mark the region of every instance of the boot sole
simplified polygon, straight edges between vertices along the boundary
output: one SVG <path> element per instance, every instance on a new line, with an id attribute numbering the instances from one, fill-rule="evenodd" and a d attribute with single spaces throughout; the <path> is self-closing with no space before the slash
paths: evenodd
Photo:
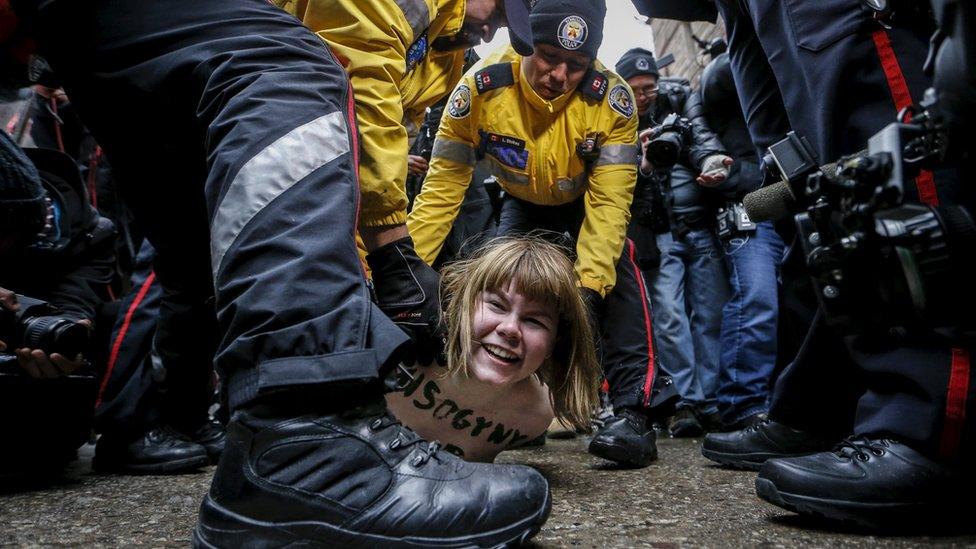
<path id="1" fill-rule="evenodd" d="M 789 511 L 803 515 L 810 515 L 831 521 L 845 523 L 874 530 L 885 528 L 902 528 L 918 523 L 924 517 L 938 517 L 943 513 L 930 505 L 915 503 L 864 503 L 807 496 L 780 491 L 770 479 L 757 478 L 755 483 L 757 495 L 762 499 Z"/>
<path id="2" fill-rule="evenodd" d="M 307 521 L 285 522 L 266 522 L 239 515 L 215 503 L 208 493 L 201 506 L 199 522 L 193 532 L 192 545 L 193 549 L 214 549 L 222 547 L 245 548 L 288 547 L 296 546 L 393 548 L 399 547 L 480 548 L 497 548 L 516 547 L 524 544 L 541 530 L 551 511 L 551 495 L 548 491 L 543 507 L 535 515 L 502 529 L 476 535 L 451 538 L 427 538 L 419 536 L 396 538 L 350 531 L 328 523 Z"/>
<path id="3" fill-rule="evenodd" d="M 104 474 L 133 474 L 140 475 L 163 474 L 172 474 L 192 471 L 211 464 L 210 458 L 206 455 L 152 464 L 130 464 L 100 461 L 96 455 L 91 466 L 94 472 Z"/>
<path id="4" fill-rule="evenodd" d="M 783 455 L 778 455 L 774 456 L 767 454 L 740 454 L 726 453 L 707 449 L 703 446 L 701 450 L 702 456 L 721 465 L 735 469 L 744 470 L 758 471 L 767 460 L 776 457 L 790 457 Z"/>
<path id="5" fill-rule="evenodd" d="M 638 467 L 645 467 L 657 459 L 657 452 L 655 447 L 653 452 L 645 456 L 641 456 L 635 460 L 633 456 L 634 452 L 623 447 L 602 442 L 594 439 L 590 443 L 588 447 L 588 452 L 593 455 L 604 459 L 622 464 Z"/>

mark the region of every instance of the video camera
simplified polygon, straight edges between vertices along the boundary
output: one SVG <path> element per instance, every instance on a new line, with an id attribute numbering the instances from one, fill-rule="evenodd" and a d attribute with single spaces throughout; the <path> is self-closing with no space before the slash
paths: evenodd
<path id="1" fill-rule="evenodd" d="M 959 206 L 934 206 L 906 200 L 904 180 L 939 165 L 944 159 L 947 144 L 945 126 L 931 89 L 917 112 L 903 112 L 898 120 L 871 137 L 867 151 L 841 159 L 835 165 L 819 166 L 806 141 L 794 133 L 770 147 L 765 163 L 783 182 L 777 192 L 790 209 L 798 212 L 794 219 L 809 274 L 828 323 L 850 334 L 901 326 L 954 327 L 969 330 L 975 327 L 976 287 L 976 225 L 969 211 Z M 754 198 L 745 202 L 762 219 L 776 209 Z"/>
<path id="2" fill-rule="evenodd" d="M 976 109 L 976 82 L 971 69 L 976 50 L 973 21 L 976 15 L 971 3 L 954 0 L 933 0 L 932 7 L 939 29 L 933 37 L 925 70 L 935 75 L 935 83 L 918 106 L 909 108 L 869 140 L 867 150 L 822 167 L 804 139 L 794 134 L 770 147 L 765 163 L 782 181 L 749 194 L 743 202 L 752 219 L 759 221 L 793 216 L 806 263 L 827 322 L 847 333 L 902 327 L 952 328 L 970 334 L 976 327 L 976 224 L 970 211 L 960 206 L 932 205 L 906 198 L 904 182 L 928 170 L 968 162 L 976 150 L 976 144 L 967 125 Z"/>
<path id="3" fill-rule="evenodd" d="M 661 124 L 651 129 L 649 142 L 645 151 L 645 158 L 657 169 L 671 169 L 677 162 L 689 143 L 691 128 L 690 123 L 676 113 L 671 113 L 665 117 Z"/>
<path id="4" fill-rule="evenodd" d="M 42 350 L 48 354 L 57 353 L 72 359 L 86 348 L 89 342 L 89 332 L 85 326 L 77 324 L 74 320 L 63 317 L 61 311 L 47 302 L 18 294 L 17 299 L 20 306 L 16 312 L 0 308 L 0 339 L 6 343 L 9 350 L 24 347 Z"/>

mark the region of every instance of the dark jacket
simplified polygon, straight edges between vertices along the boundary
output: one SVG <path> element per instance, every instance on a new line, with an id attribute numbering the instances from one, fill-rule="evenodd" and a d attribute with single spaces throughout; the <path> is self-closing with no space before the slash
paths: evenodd
<path id="1" fill-rule="evenodd" d="M 44 300 L 63 310 L 66 317 L 76 319 L 94 319 L 97 308 L 107 299 L 107 289 L 113 278 L 115 231 L 111 221 L 99 215 L 88 202 L 87 193 L 73 161 L 61 152 L 44 149 L 24 149 L 28 156 L 38 169 L 45 189 L 51 200 L 55 223 L 45 237 L 27 248 L 14 251 L 0 258 L 0 286 L 31 297 Z"/>
<path id="2" fill-rule="evenodd" d="M 708 124 L 715 132 L 723 145 L 735 162 L 731 168 L 729 178 L 719 188 L 729 199 L 740 199 L 745 194 L 759 188 L 762 184 L 762 175 L 757 151 L 753 145 L 741 108 L 733 78 L 728 53 L 723 53 L 710 62 L 702 73 L 700 93 L 703 112 Z"/>

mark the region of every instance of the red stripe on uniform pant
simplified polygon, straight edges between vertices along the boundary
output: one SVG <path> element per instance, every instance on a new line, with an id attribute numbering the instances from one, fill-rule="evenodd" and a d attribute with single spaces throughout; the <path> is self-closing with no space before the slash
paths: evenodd
<path id="1" fill-rule="evenodd" d="M 653 342 L 653 333 L 652 322 L 648 302 L 648 296 L 642 274 L 635 261 L 635 247 L 633 241 L 628 238 L 624 240 L 627 248 L 629 260 L 639 287 L 645 331 L 647 339 L 648 357 L 647 368 L 643 390 L 644 400 L 643 405 L 649 405 L 652 394 L 652 389 L 655 373 L 655 354 Z"/>
<path id="2" fill-rule="evenodd" d="M 897 112 L 914 104 L 907 83 L 888 35 L 885 29 L 878 29 L 872 33 L 872 38 L 875 44 L 895 106 Z M 933 206 L 938 206 L 939 201 L 932 172 L 928 170 L 922 170 L 915 180 L 920 202 Z M 910 117 L 905 121 L 910 121 Z"/>
<path id="3" fill-rule="evenodd" d="M 132 318 L 148 292 L 155 278 L 155 273 L 151 271 L 148 277 L 140 288 L 134 300 L 130 305 L 127 311 L 121 328 L 113 344 L 107 364 L 106 371 L 99 389 L 95 405 L 96 410 L 100 405 L 109 380 L 115 366 L 121 346 L 129 328 Z"/>
<path id="4" fill-rule="evenodd" d="M 970 383 L 970 357 L 967 349 L 953 348 L 950 374 L 947 391 L 945 416 L 940 446 L 940 455 L 944 458 L 952 458 L 957 456 L 965 424 L 967 400 Z"/>

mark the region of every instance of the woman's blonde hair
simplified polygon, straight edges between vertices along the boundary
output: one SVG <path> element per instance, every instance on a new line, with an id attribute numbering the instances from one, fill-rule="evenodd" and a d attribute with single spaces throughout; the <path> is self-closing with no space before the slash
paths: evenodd
<path id="1" fill-rule="evenodd" d="M 549 387 L 554 415 L 564 423 L 583 431 L 589 431 L 591 413 L 598 404 L 598 388 L 603 376 L 595 354 L 592 331 L 586 306 L 582 299 L 572 263 L 565 250 L 536 236 L 499 237 L 478 248 L 469 258 L 446 265 L 442 274 L 442 303 L 445 309 L 448 332 L 447 345 L 448 375 L 468 375 L 467 360 L 473 353 L 472 320 L 478 300 L 483 292 L 507 289 L 511 283 L 514 290 L 531 299 L 553 306 L 559 314 L 553 355 L 536 371 L 539 378 Z"/>

